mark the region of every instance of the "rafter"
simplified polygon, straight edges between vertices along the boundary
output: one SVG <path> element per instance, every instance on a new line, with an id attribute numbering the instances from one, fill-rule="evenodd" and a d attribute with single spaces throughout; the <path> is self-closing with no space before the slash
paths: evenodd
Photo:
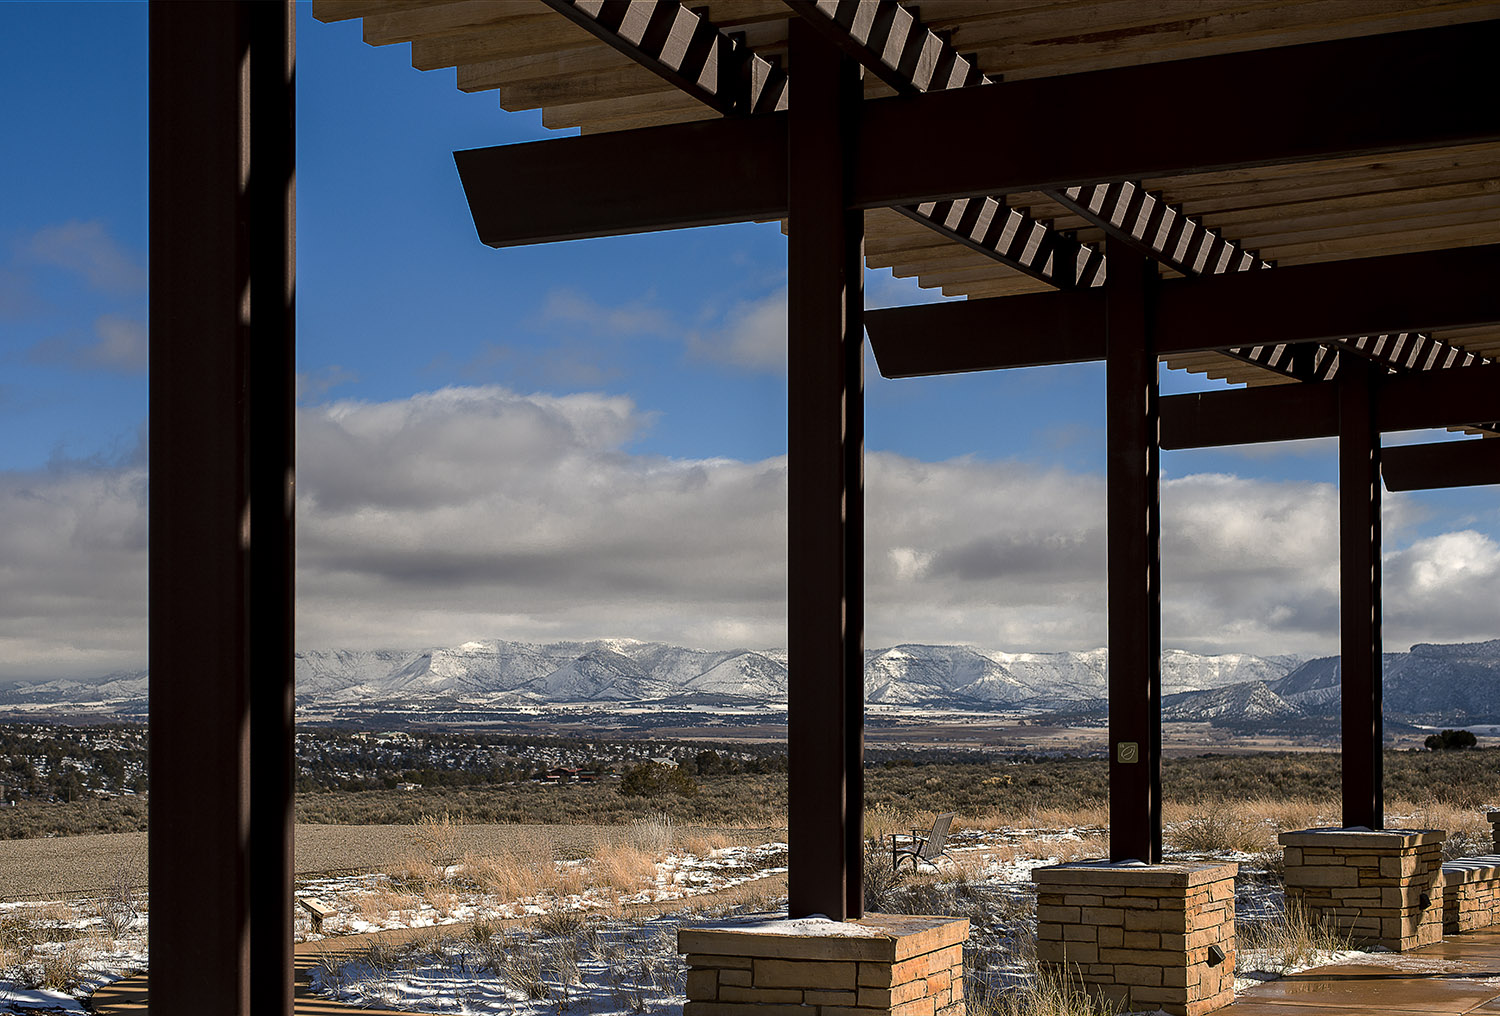
<path id="1" fill-rule="evenodd" d="M 782 0 L 788 6 L 901 94 L 910 94 L 997 83 L 937 33 L 926 27 L 917 15 L 897 0 L 856 3 L 833 0 Z M 1192 276 L 1270 268 L 1270 264 L 1134 182 L 1129 180 L 1045 190 L 1048 196 L 1093 225 L 1182 274 Z M 1341 351 L 1346 348 L 1396 369 L 1421 369 L 1422 359 L 1469 363 L 1473 357 L 1428 336 L 1402 336 L 1393 343 L 1388 336 L 1366 337 L 1305 348 L 1283 345 L 1257 345 L 1222 350 L 1223 354 L 1300 381 L 1325 380 L 1336 375 Z M 1079 264 L 1078 285 L 1101 285 L 1107 272 L 1102 253 L 1085 247 L 1096 258 L 1086 275 Z M 999 205 L 1001 198 L 984 198 Z"/>
<path id="2" fill-rule="evenodd" d="M 630 4 L 600 0 L 543 0 L 549 7 L 722 114 L 735 115 L 771 112 L 787 108 L 788 74 L 676 0 L 652 0 Z M 897 206 L 896 210 L 951 240 L 1035 278 L 1063 288 L 1089 284 L 1102 271 L 1103 255 L 993 197 Z M 925 68 L 931 77 L 952 85 L 978 82 L 979 74 L 970 61 L 954 57 L 941 66 Z"/>
<path id="3" fill-rule="evenodd" d="M 1160 435 L 1163 449 L 1198 448 L 1339 436 L 1339 386 L 1336 382 L 1225 390 L 1163 397 L 1160 401 Z M 1383 432 L 1490 424 L 1500 417 L 1500 365 L 1489 364 L 1461 370 L 1447 370 L 1380 376 L 1375 381 L 1375 424 Z"/>
<path id="4" fill-rule="evenodd" d="M 542 0 L 547 6 L 715 110 L 726 115 L 752 114 L 786 109 L 788 98 L 787 75 L 779 66 L 753 52 L 743 41 L 719 30 L 707 19 L 673 0 L 627 3 L 610 0 Z"/>
<path id="5" fill-rule="evenodd" d="M 857 3 L 833 0 L 782 0 L 795 13 L 898 92 L 908 94 L 994 83 L 994 79 L 982 73 L 972 58 L 961 55 L 940 36 L 925 27 L 914 12 L 893 0 Z M 993 195 L 899 206 L 897 210 L 964 245 L 991 256 L 1059 288 L 1088 287 L 1103 283 L 1105 259 L 1101 249 L 1079 242 L 1007 204 L 1003 196 Z"/>
<path id="6" fill-rule="evenodd" d="M 1403 333 L 1500 324 L 1500 290 L 1491 283 L 1500 271 L 1500 244 L 1200 277 L 1156 281 L 1153 326 L 1160 355 L 1261 346 L 1278 356 L 1295 356 L 1309 344 L 1334 342 L 1344 335 L 1365 333 L 1397 346 Z M 1104 355 L 1104 322 L 1097 290 L 1034 294 L 877 310 L 866 313 L 865 324 L 881 373 L 889 378 L 1102 359 Z M 1476 370 L 1477 357 L 1461 365 Z"/>

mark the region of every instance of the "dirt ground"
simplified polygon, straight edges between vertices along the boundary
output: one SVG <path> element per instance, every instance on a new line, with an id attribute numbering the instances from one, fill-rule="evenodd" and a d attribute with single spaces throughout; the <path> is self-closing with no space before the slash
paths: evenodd
<path id="1" fill-rule="evenodd" d="M 145 833 L 115 834 L 0 841 L 0 900 L 51 899 L 96 893 L 114 884 L 121 875 L 135 887 L 147 886 L 147 841 Z M 414 852 L 414 825 L 341 826 L 337 825 L 297 825 L 295 836 L 295 861 L 297 875 L 376 870 L 389 867 Z M 576 857 L 587 853 L 607 829 L 618 836 L 620 826 L 564 825 L 468 825 L 459 827 L 463 848 L 482 854 L 502 852 L 546 840 L 557 857 Z"/>

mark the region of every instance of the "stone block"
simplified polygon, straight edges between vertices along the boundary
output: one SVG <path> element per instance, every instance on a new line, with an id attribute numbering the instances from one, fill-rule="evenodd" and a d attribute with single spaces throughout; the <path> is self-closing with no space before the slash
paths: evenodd
<path id="1" fill-rule="evenodd" d="M 719 1001 L 762 1004 L 771 1003 L 803 1003 L 803 991 L 799 988 L 744 987 L 723 985 L 719 987 Z"/>
<path id="2" fill-rule="evenodd" d="M 857 966 L 852 963 L 847 963 L 793 959 L 789 960 L 765 958 L 757 958 L 754 967 L 754 982 L 755 987 L 836 988 L 854 989 L 857 985 Z"/>
<path id="3" fill-rule="evenodd" d="M 718 976 L 718 971 L 711 969 L 690 969 L 686 976 L 686 997 L 691 1001 L 713 1001 L 717 1000 Z"/>

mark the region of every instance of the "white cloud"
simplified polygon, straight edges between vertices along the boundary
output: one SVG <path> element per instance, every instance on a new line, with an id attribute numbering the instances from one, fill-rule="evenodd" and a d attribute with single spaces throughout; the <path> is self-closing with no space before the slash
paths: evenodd
<path id="1" fill-rule="evenodd" d="M 785 642 L 785 461 L 675 460 L 630 453 L 629 442 L 651 419 L 628 399 L 601 395 L 520 395 L 498 387 L 450 388 L 384 403 L 341 401 L 303 408 L 299 414 L 298 645 L 310 647 L 440 645 L 486 636 L 524 640 L 619 634 L 705 646 L 775 646 Z M 1100 476 L 969 458 L 933 463 L 875 451 L 867 459 L 867 644 L 964 641 L 1004 649 L 1085 649 L 1105 642 L 1105 483 Z M 1337 651 L 1336 492 L 1327 485 L 1197 474 L 1164 487 L 1164 642 L 1169 646 L 1268 653 Z M 145 650 L 145 476 L 139 467 L 0 474 L 0 651 L 5 677 L 50 671 L 85 675 L 141 664 Z M 1453 532 L 1399 544 L 1408 508 L 1392 496 L 1386 573 L 1387 645 L 1495 637 L 1494 590 L 1500 575 L 1500 543 L 1478 531 Z"/>
<path id="2" fill-rule="evenodd" d="M 71 221 L 40 230 L 21 245 L 20 253 L 27 260 L 75 272 L 83 276 L 96 289 L 119 293 L 133 293 L 144 288 L 147 281 L 146 268 L 113 238 L 100 221 Z"/>
<path id="3" fill-rule="evenodd" d="M 104 314 L 95 319 L 92 338 L 80 341 L 63 335 L 44 340 L 27 350 L 27 359 L 32 363 L 61 364 L 78 368 L 107 370 L 122 373 L 140 373 L 146 371 L 149 361 L 149 342 L 146 325 L 140 321 L 114 314 Z"/>
<path id="4" fill-rule="evenodd" d="M 787 360 L 787 290 L 783 288 L 757 300 L 737 302 L 725 313 L 715 327 L 688 332 L 687 346 L 690 356 L 756 371 L 785 373 Z"/>

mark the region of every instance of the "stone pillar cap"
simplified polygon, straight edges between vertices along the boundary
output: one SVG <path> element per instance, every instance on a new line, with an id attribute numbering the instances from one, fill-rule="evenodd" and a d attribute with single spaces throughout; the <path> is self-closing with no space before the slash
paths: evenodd
<path id="1" fill-rule="evenodd" d="M 1442 842 L 1448 837 L 1446 831 L 1439 829 L 1390 829 L 1372 830 L 1363 826 L 1308 829 L 1279 833 L 1278 842 L 1284 846 L 1356 846 L 1366 848 L 1403 848 Z"/>
<path id="2" fill-rule="evenodd" d="M 1238 864 L 1233 862 L 1192 862 L 1149 864 L 1136 860 L 1114 862 L 1101 859 L 1034 868 L 1031 879 L 1038 884 L 1072 884 L 1186 888 L 1232 878 L 1237 874 Z"/>

